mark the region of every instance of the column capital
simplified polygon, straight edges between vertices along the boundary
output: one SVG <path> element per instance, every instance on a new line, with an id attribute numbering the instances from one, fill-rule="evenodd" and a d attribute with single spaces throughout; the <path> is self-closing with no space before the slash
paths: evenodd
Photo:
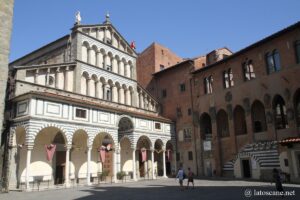
<path id="1" fill-rule="evenodd" d="M 26 147 L 27 150 L 33 150 L 33 146 L 35 145 L 32 144 L 27 144 Z"/>

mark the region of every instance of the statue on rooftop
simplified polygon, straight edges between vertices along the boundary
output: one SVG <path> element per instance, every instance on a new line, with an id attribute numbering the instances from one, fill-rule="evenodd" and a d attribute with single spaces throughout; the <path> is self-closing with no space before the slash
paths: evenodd
<path id="1" fill-rule="evenodd" d="M 77 11 L 75 18 L 75 24 L 78 25 L 80 24 L 81 20 L 80 11 Z"/>

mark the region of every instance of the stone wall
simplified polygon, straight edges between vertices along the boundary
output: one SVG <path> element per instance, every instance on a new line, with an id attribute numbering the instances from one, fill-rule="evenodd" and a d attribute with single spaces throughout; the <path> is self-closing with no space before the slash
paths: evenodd
<path id="1" fill-rule="evenodd" d="M 2 134 L 5 103 L 5 99 L 6 89 L 8 74 L 8 63 L 9 61 L 10 43 L 12 27 L 13 10 L 14 4 L 14 0 L 0 0 L 0 34 L 0 67 L 1 71 L 0 76 L 0 127 L 0 135 L 1 133 L 0 142 L 0 173 L 2 173 L 3 157 L 2 158 L 3 147 L 1 139 L 2 139 Z"/>

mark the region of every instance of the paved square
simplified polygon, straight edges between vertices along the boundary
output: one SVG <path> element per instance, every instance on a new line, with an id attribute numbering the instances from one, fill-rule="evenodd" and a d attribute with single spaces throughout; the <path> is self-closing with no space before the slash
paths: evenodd
<path id="1" fill-rule="evenodd" d="M 33 192 L 11 192 L 7 194 L 0 194 L 0 200 L 20 200 L 18 199 L 26 200 L 38 199 L 45 200 L 67 200 L 71 199 L 88 200 L 98 199 L 117 200 L 165 200 L 190 200 L 195 199 L 212 200 L 231 199 L 229 200 L 250 199 L 283 199 L 280 196 L 257 196 L 253 197 L 253 190 L 272 191 L 276 190 L 274 184 L 257 182 L 237 181 L 213 180 L 195 180 L 195 189 L 191 189 L 180 191 L 178 183 L 175 179 L 158 179 L 158 180 L 131 182 L 127 183 L 109 184 L 104 184 L 99 186 L 83 187 L 78 187 L 66 189 L 52 190 Z M 285 191 L 295 191 L 295 196 L 286 196 L 284 199 L 299 199 L 300 191 L 300 185 L 285 185 Z M 245 197 L 245 190 L 249 188 L 252 192 L 252 197 Z"/>

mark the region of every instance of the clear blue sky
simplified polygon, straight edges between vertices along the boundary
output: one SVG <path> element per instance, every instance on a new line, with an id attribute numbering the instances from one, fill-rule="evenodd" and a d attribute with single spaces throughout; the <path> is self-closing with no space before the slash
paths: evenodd
<path id="1" fill-rule="evenodd" d="M 70 29 L 73 25 L 76 11 L 80 10 L 82 19 L 82 24 L 91 24 L 103 22 L 107 11 L 109 11 L 112 23 L 125 38 L 129 42 L 135 39 L 138 53 L 155 41 L 169 48 L 182 57 L 192 57 L 206 53 L 214 49 L 226 46 L 235 52 L 251 44 L 300 20 L 300 0 L 228 0 L 228 1 L 216 0 L 121 0 L 15 0 L 14 19 L 11 48 L 10 62 L 36 49 L 69 33 Z"/>

